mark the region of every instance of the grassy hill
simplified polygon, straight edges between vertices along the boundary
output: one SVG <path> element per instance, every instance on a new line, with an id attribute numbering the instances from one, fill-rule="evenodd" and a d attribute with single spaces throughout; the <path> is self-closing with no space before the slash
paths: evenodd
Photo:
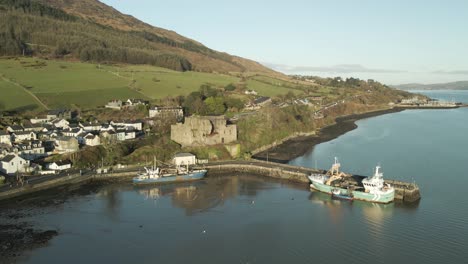
<path id="1" fill-rule="evenodd" d="M 215 73 L 193 72 L 181 72 L 148 65 L 130 65 L 116 64 L 112 65 L 31 58 L 20 58 L 0 59 L 0 90 L 3 94 L 0 98 L 0 105 L 5 110 L 24 109 L 40 109 L 44 108 L 32 95 L 36 97 L 49 108 L 76 106 L 82 108 L 93 108 L 102 106 L 111 99 L 141 98 L 150 100 L 159 99 L 170 96 L 186 95 L 199 89 L 201 85 L 206 84 L 216 87 L 221 88 L 229 84 L 243 85 L 247 88 L 257 90 L 261 96 L 275 96 L 285 94 L 289 92 L 302 93 L 304 88 L 291 81 L 285 81 L 284 78 L 278 79 L 269 76 L 255 75 L 248 77 Z"/>
<path id="2" fill-rule="evenodd" d="M 253 61 L 213 50 L 195 41 L 179 35 L 175 32 L 155 27 L 144 23 L 133 17 L 125 15 L 110 7 L 96 0 L 82 0 L 78 1 L 64 0 L 0 0 L 0 56 L 32 55 L 53 58 L 75 59 L 85 62 L 115 62 L 133 64 L 148 64 L 180 71 L 225 72 L 254 72 L 276 76 L 280 74 Z"/>

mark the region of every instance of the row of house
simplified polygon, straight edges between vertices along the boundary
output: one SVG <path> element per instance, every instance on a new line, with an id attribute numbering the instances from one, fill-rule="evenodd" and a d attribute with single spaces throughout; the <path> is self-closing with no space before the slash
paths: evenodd
<path id="1" fill-rule="evenodd" d="M 129 108 L 137 106 L 142 105 L 146 106 L 149 105 L 149 101 L 141 99 L 128 99 L 127 101 L 117 100 L 119 99 L 115 99 L 110 101 L 105 105 L 105 108 L 120 110 L 124 108 Z"/>
<path id="2" fill-rule="evenodd" d="M 10 154 L 0 158 L 0 172 L 6 175 L 14 175 L 18 173 L 31 173 L 46 174 L 55 173 L 66 170 L 71 169 L 72 165 L 71 161 L 60 161 L 47 163 L 42 166 L 38 164 L 33 163 L 30 161 L 21 157 L 20 155 Z"/>

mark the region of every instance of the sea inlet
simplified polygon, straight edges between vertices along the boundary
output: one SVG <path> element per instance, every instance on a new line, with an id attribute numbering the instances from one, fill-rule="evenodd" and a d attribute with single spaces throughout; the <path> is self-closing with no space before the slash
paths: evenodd
<path id="1" fill-rule="evenodd" d="M 212 176 L 198 182 L 157 186 L 134 186 L 130 183 L 117 183 L 87 187 L 74 191 L 65 196 L 51 193 L 39 199 L 19 204 L 7 204 L 0 207 L 0 225 L 23 223 L 34 229 L 55 230 L 59 233 L 46 244 L 23 251 L 14 261 L 21 263 L 294 263 L 464 263 L 468 258 L 468 201 L 465 197 L 465 188 L 468 184 L 468 108 L 445 110 L 410 110 L 357 121 L 358 128 L 334 140 L 319 145 L 303 156 L 293 160 L 290 164 L 327 169 L 335 156 L 339 158 L 344 171 L 368 176 L 379 162 L 386 178 L 418 182 L 423 198 L 417 203 L 408 205 L 395 203 L 384 205 L 356 201 L 352 202 L 335 200 L 328 195 L 311 191 L 305 186 L 252 175 L 236 175 Z M 468 92 L 460 92 L 450 95 L 445 92 L 432 92 L 431 96 L 468 102 Z"/>

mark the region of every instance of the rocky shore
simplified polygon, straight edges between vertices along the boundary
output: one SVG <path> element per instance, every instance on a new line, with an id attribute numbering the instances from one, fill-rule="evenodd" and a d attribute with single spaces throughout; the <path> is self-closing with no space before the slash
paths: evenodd
<path id="1" fill-rule="evenodd" d="M 275 147 L 257 154 L 253 156 L 254 159 L 263 160 L 280 163 L 287 163 L 293 159 L 303 155 L 314 148 L 318 144 L 332 140 L 344 134 L 357 128 L 356 121 L 363 119 L 396 112 L 400 112 L 406 109 L 403 108 L 393 108 L 359 114 L 355 114 L 337 118 L 336 119 L 334 124 L 321 129 L 317 135 L 311 136 L 300 136 L 289 140 Z"/>

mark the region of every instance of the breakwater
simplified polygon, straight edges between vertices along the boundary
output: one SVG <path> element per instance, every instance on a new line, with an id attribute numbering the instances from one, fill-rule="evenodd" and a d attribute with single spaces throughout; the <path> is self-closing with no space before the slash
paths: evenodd
<path id="1" fill-rule="evenodd" d="M 270 177 L 299 183 L 308 184 L 310 183 L 308 176 L 312 173 L 324 173 L 327 171 L 308 168 L 276 163 L 257 161 L 231 161 L 229 162 L 224 162 L 207 164 L 201 167 L 207 169 L 209 174 L 226 173 L 238 172 L 239 173 L 246 173 Z M 395 201 L 411 203 L 417 201 L 421 198 L 419 188 L 416 184 L 388 179 L 385 182 L 392 185 L 395 189 Z M 344 180 L 338 183 L 344 187 L 350 184 L 359 184 L 365 176 L 355 175 L 351 175 Z"/>

